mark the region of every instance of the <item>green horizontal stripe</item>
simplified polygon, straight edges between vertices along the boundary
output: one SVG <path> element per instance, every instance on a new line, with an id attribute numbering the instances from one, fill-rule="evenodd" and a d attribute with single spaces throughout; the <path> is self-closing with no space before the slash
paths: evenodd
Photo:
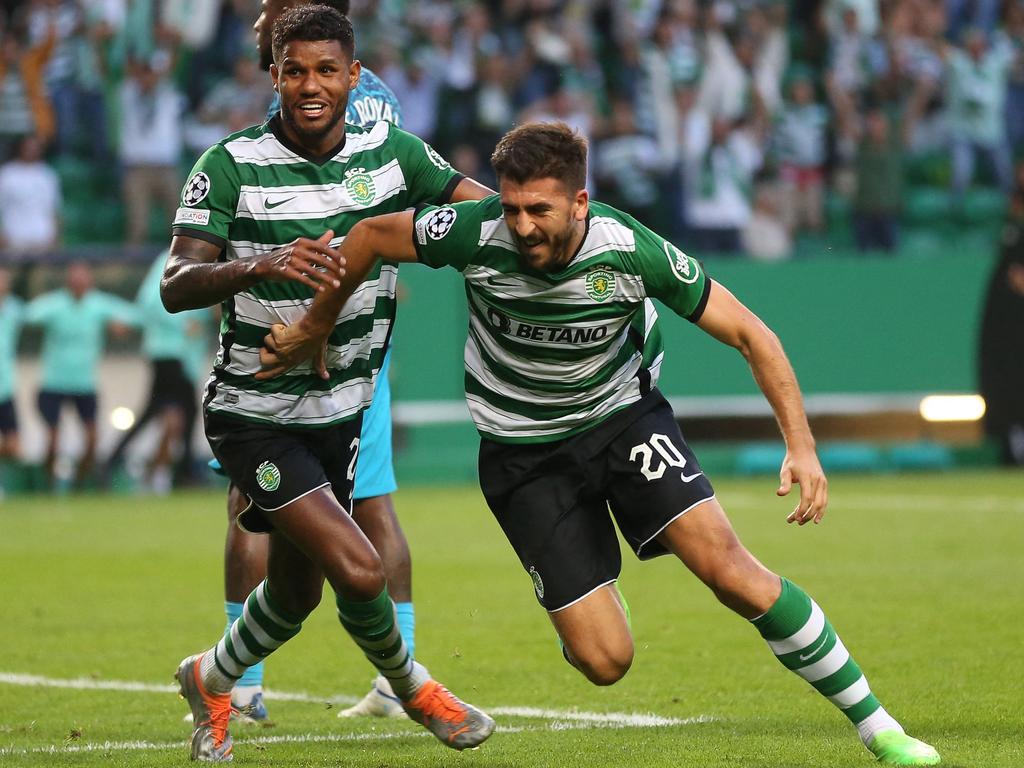
<path id="1" fill-rule="evenodd" d="M 262 658 L 268 655 L 275 649 L 266 647 L 261 644 L 243 622 L 239 622 L 238 629 L 240 637 L 248 652 L 252 655 L 258 658 Z"/>
<path id="2" fill-rule="evenodd" d="M 406 192 L 402 192 L 368 209 L 341 212 L 333 215 L 314 218 L 259 220 L 247 217 L 236 217 L 229 228 L 227 240 L 257 243 L 269 243 L 284 244 L 300 237 L 317 239 L 328 229 L 334 230 L 335 236 L 344 236 L 361 220 L 370 216 L 403 211 L 415 203 Z"/>
<path id="3" fill-rule="evenodd" d="M 615 371 L 628 362 L 635 353 L 635 349 L 628 343 L 623 345 L 614 357 L 607 358 L 597 372 L 581 381 L 566 379 L 555 381 L 528 377 L 494 359 L 483 346 L 478 343 L 478 347 L 482 359 L 487 366 L 502 382 L 518 387 L 535 390 L 549 394 L 564 394 L 574 392 L 585 392 L 606 383 Z"/>
<path id="4" fill-rule="evenodd" d="M 836 644 L 839 638 L 827 621 L 822 631 L 816 639 L 805 647 L 796 651 L 778 656 L 777 657 L 787 669 L 797 670 L 820 661 Z M 807 654 L 808 650 L 814 650 L 813 654 L 805 659 L 800 658 Z"/>
<path id="5" fill-rule="evenodd" d="M 813 683 L 813 687 L 821 694 L 827 696 L 835 695 L 849 687 L 861 677 L 862 672 L 851 655 L 846 663 L 834 673 Z"/>
<path id="6" fill-rule="evenodd" d="M 621 318 L 631 312 L 638 312 L 643 317 L 642 304 L 626 305 L 613 303 L 595 304 L 573 304 L 571 299 L 565 299 L 564 303 L 558 302 L 539 302 L 526 299 L 511 299 L 496 296 L 487 291 L 486 286 L 474 285 L 471 289 L 472 300 L 477 307 L 482 308 L 478 313 L 485 315 L 488 307 L 524 322 L 541 325 L 556 325 L 574 323 L 601 322 L 612 319 Z M 511 278 L 515 276 L 503 276 L 503 280 Z"/>
<path id="7" fill-rule="evenodd" d="M 369 360 L 360 359 L 344 370 L 330 370 L 328 380 L 321 379 L 317 374 L 288 375 L 265 381 L 256 380 L 254 376 L 234 374 L 223 371 L 216 371 L 217 380 L 248 392 L 259 394 L 277 394 L 301 396 L 311 392 L 329 392 L 353 380 L 370 377 L 374 369 L 380 369 L 386 350 L 382 348 L 372 350 Z"/>
<path id="8" fill-rule="evenodd" d="M 369 334 L 378 320 L 393 320 L 397 306 L 396 300 L 385 296 L 378 296 L 372 314 L 362 314 L 336 325 L 328 338 L 330 344 L 339 346 L 347 344 L 353 340 Z M 255 325 L 235 319 L 234 326 L 234 344 L 247 347 L 262 347 L 266 336 L 269 332 L 269 326 Z"/>
<path id="9" fill-rule="evenodd" d="M 283 643 L 295 635 L 298 630 L 293 630 L 277 623 L 265 613 L 259 605 L 254 596 L 251 596 L 247 602 L 247 607 L 251 614 L 254 620 L 266 634 L 275 640 Z"/>
<path id="10" fill-rule="evenodd" d="M 264 301 L 312 301 L 314 297 L 314 289 L 294 281 L 264 281 L 249 288 L 244 292 L 253 298 Z M 377 263 L 362 282 L 378 279 L 380 275 L 381 265 Z"/>
<path id="11" fill-rule="evenodd" d="M 544 422 L 575 414 L 591 408 L 604 398 L 597 398 L 590 400 L 585 400 L 582 393 L 579 401 L 570 405 L 558 406 L 529 403 L 507 397 L 496 392 L 481 383 L 473 376 L 467 372 L 465 376 L 465 389 L 467 394 L 476 395 L 498 409 L 521 416 L 526 420 L 537 422 Z"/>
<path id="12" fill-rule="evenodd" d="M 857 724 L 872 714 L 882 706 L 873 693 L 853 706 L 841 711 L 849 718 L 852 723 Z"/>

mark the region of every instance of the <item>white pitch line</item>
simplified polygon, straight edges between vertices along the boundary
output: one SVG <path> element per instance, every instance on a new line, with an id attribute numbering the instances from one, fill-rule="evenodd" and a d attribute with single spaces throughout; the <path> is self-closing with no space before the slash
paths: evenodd
<path id="1" fill-rule="evenodd" d="M 486 708 L 490 714 L 533 719 L 537 719 L 611 727 L 657 727 L 674 726 L 705 722 L 712 722 L 713 718 L 703 715 L 683 719 L 659 716 L 652 713 L 605 713 L 570 710 L 543 709 L 530 707 L 500 707 Z M 175 684 L 157 684 L 132 681 L 102 680 L 88 678 L 60 679 L 28 674 L 0 672 L 0 683 L 20 686 L 88 690 L 102 690 L 167 694 L 179 692 Z M 328 697 L 316 696 L 302 692 L 286 692 L 267 689 L 264 695 L 271 700 L 321 704 L 326 703 L 355 703 L 359 698 L 347 695 L 339 695 Z"/>
<path id="2" fill-rule="evenodd" d="M 166 742 L 152 742 L 135 740 L 120 742 L 107 741 L 93 744 L 72 744 L 25 749 L 13 748 L 0 748 L 0 757 L 17 755 L 110 752 L 178 750 L 183 748 L 184 741 Z M 424 731 L 413 732 L 360 734 L 314 734 L 266 736 L 234 739 L 235 746 L 256 745 L 269 745 L 285 743 L 330 743 L 392 740 L 400 738 L 420 738 L 432 735 Z M 555 720 L 543 726 L 498 726 L 496 732 L 508 734 L 542 731 L 586 730 L 605 727 L 620 728 L 631 727 L 625 723 L 603 723 L 598 720 L 574 722 Z M 714 717 L 702 716 L 680 720 L 659 718 L 673 724 L 682 725 L 714 722 Z M 549 710 L 535 710 L 540 713 Z"/>

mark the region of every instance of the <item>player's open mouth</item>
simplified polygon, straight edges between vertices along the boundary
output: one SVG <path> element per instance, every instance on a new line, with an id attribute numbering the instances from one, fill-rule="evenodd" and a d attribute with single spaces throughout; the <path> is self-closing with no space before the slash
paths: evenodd
<path id="1" fill-rule="evenodd" d="M 320 117 L 327 112 L 327 105 L 322 102 L 305 102 L 298 105 L 297 108 L 303 115 L 311 119 L 315 119 Z"/>

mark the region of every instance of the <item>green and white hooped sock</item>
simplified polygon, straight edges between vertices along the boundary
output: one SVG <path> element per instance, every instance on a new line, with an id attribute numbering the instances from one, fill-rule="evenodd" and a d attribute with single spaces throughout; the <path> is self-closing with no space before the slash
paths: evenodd
<path id="1" fill-rule="evenodd" d="M 429 675 L 421 665 L 415 663 L 401 635 L 396 617 L 395 608 L 386 588 L 377 597 L 370 601 L 362 602 L 348 601 L 336 595 L 337 613 L 342 625 L 361 649 L 366 657 L 389 682 L 395 694 L 404 701 L 410 700 L 422 684 L 429 679 Z"/>
<path id="2" fill-rule="evenodd" d="M 766 613 L 752 621 L 775 655 L 784 666 L 801 677 L 832 702 L 857 728 L 862 740 L 867 744 L 879 730 L 903 729 L 884 709 L 872 692 L 865 677 L 818 605 L 801 588 L 782 577 L 782 590 L 778 599 Z"/>
<path id="3" fill-rule="evenodd" d="M 257 664 L 298 633 L 305 617 L 291 614 L 275 602 L 268 589 L 268 583 L 264 579 L 246 600 L 241 616 L 233 622 L 216 646 L 204 655 L 200 670 L 204 686 L 211 694 L 220 694 L 229 692 L 247 669 Z"/>

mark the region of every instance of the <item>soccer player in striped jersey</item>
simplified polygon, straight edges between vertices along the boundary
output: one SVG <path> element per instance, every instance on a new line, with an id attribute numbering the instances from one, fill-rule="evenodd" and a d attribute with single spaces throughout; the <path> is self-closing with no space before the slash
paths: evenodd
<path id="1" fill-rule="evenodd" d="M 415 615 L 412 597 L 411 558 L 408 544 L 394 510 L 391 495 L 397 488 L 392 464 L 389 369 L 390 355 L 388 350 L 378 375 L 371 404 L 364 414 L 353 496 L 353 518 L 381 556 L 388 582 L 389 592 L 395 602 L 399 629 L 411 653 L 415 654 Z M 266 576 L 267 536 L 247 533 L 234 523 L 248 503 L 247 497 L 231 484 L 228 494 L 228 525 L 225 548 L 225 610 L 228 627 L 241 615 L 245 599 Z M 362 67 L 358 84 L 349 95 L 345 116 L 346 122 L 368 128 L 381 119 L 401 127 L 401 111 L 394 94 L 372 71 Z M 232 693 L 232 703 L 245 721 L 267 721 L 268 714 L 263 697 L 264 666 L 262 662 L 247 669 Z M 339 711 L 339 717 L 360 716 L 405 716 L 400 702 L 394 695 L 385 677 L 377 675 L 368 693 L 354 706 Z M 273 63 L 271 34 L 274 22 L 286 9 L 305 4 L 308 0 L 262 0 L 259 17 L 254 25 L 261 68 L 268 72 Z M 266 118 L 272 121 L 280 109 L 280 96 L 275 90 Z M 349 0 L 331 0 L 325 4 L 344 15 L 349 11 Z"/>
<path id="2" fill-rule="evenodd" d="M 160 293 L 168 311 L 222 304 L 221 344 L 204 401 L 205 428 L 215 455 L 233 482 L 251 501 L 237 521 L 245 530 L 269 532 L 267 576 L 246 599 L 242 614 L 210 650 L 182 661 L 176 676 L 193 714 L 192 759 L 230 761 L 230 691 L 245 672 L 299 632 L 302 622 L 319 602 L 325 577 L 334 590 L 340 623 L 394 690 L 406 713 L 456 750 L 476 746 L 490 735 L 495 724 L 486 714 L 454 697 L 413 659 L 398 629 L 381 558 L 350 516 L 361 423 L 383 361 L 394 313 L 396 266 L 383 265 L 370 274 L 336 322 L 323 360 L 271 383 L 258 381 L 260 345 L 272 324 L 297 318 L 325 286 L 337 284 L 339 242 L 356 221 L 366 216 L 426 204 L 479 198 L 485 189 L 454 171 L 430 146 L 386 122 L 378 122 L 368 131 L 344 124 L 343 115 L 360 73 L 350 21 L 335 10 L 316 4 L 288 10 L 274 23 L 272 80 L 281 97 L 281 113 L 268 123 L 233 134 L 203 153 L 183 191 Z"/>
<path id="3" fill-rule="evenodd" d="M 856 727 L 865 746 L 885 765 L 936 765 L 940 755 L 930 746 L 909 736 L 882 706 L 822 610 L 800 587 L 768 570 L 741 544 L 656 384 L 664 352 L 653 297 L 710 335 L 742 352 L 776 416 L 788 449 L 780 473 L 779 496 L 800 485 L 800 501 L 787 519 L 800 525 L 821 520 L 828 502 L 827 482 L 818 459 L 795 375 L 776 336 L 723 286 L 709 278 L 697 261 L 628 215 L 589 199 L 585 188 L 587 143 L 562 123 L 522 125 L 502 138 L 492 157 L 501 192 L 482 201 L 422 208 L 363 221 L 351 230 L 341 250 L 347 272 L 340 289 L 326 290 L 294 326 L 275 329 L 263 356 L 266 375 L 276 375 L 320 347 L 346 294 L 378 258 L 456 268 L 466 281 L 471 321 L 465 357 L 466 399 L 480 435 L 480 482 L 488 504 L 520 559 L 562 641 L 566 658 L 596 685 L 610 685 L 626 674 L 635 653 L 627 619 L 615 586 L 622 562 L 609 510 L 639 559 L 673 553 L 728 607 L 752 623 L 781 662 L 830 700 Z"/>

